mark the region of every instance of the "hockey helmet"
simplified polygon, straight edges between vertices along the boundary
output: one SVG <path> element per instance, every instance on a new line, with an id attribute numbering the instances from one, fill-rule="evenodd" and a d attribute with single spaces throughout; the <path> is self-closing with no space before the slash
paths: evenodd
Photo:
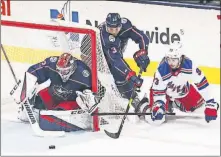
<path id="1" fill-rule="evenodd" d="M 56 69 L 59 74 L 61 77 L 63 82 L 66 82 L 69 78 L 75 71 L 77 67 L 76 60 L 70 53 L 63 53 L 59 58 L 56 65 Z"/>
<path id="2" fill-rule="evenodd" d="M 121 18 L 119 14 L 117 13 L 110 13 L 107 15 L 106 22 L 106 28 L 107 32 L 114 36 L 118 36 L 117 35 L 120 31 L 122 27 L 121 20 Z"/>
<path id="3" fill-rule="evenodd" d="M 121 18 L 119 14 L 117 13 L 109 13 L 106 18 L 106 23 L 107 27 L 114 28 L 121 27 L 122 23 L 121 25 Z"/>
<path id="4" fill-rule="evenodd" d="M 180 41 L 176 41 L 174 42 L 170 45 L 168 50 L 167 51 L 165 55 L 165 57 L 167 60 L 168 61 L 170 59 L 178 59 L 178 65 L 180 65 L 182 59 L 183 51 L 183 47 Z"/>

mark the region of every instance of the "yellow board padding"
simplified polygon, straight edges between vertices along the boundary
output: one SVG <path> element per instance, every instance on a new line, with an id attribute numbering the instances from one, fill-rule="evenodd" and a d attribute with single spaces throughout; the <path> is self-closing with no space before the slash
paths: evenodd
<path id="1" fill-rule="evenodd" d="M 51 51 L 39 49 L 35 49 L 19 47 L 11 46 L 4 46 L 4 50 L 5 50 L 8 57 L 11 62 L 17 62 L 33 64 L 37 63 L 42 61 L 47 57 L 55 55 L 59 55 L 62 53 L 58 51 Z M 1 60 L 5 60 L 4 54 L 1 51 Z"/>
<path id="2" fill-rule="evenodd" d="M 214 84 L 220 84 L 220 68 L 210 67 L 203 66 L 199 66 L 199 69 L 202 70 L 206 77 L 209 83 Z M 143 72 L 142 76 L 153 76 L 158 66 L 159 62 L 157 62 L 151 61 L 147 69 L 147 72 Z M 126 59 L 126 60 L 130 67 L 133 67 L 133 69 L 138 75 L 139 69 L 136 64 L 134 60 L 130 58 L 131 59 Z"/>
<path id="3" fill-rule="evenodd" d="M 53 56 L 57 56 L 61 54 L 61 52 L 59 51 L 53 51 L 38 49 L 25 48 L 12 46 L 4 46 L 4 48 L 10 61 L 13 62 L 17 62 L 33 64 L 43 61 L 46 57 Z M 208 80 L 209 83 L 214 84 L 220 84 L 220 68 L 212 67 L 200 66 L 199 68 L 203 71 Z M 152 61 L 148 67 L 147 70 L 147 72 L 143 72 L 142 76 L 153 76 L 158 66 L 159 62 Z M 135 62 L 132 58 L 125 58 L 126 62 L 128 63 L 130 67 L 134 67 L 132 69 L 138 73 L 139 72 L 139 68 L 137 66 Z M 1 60 L 5 60 L 5 58 L 2 52 L 1 53 Z"/>

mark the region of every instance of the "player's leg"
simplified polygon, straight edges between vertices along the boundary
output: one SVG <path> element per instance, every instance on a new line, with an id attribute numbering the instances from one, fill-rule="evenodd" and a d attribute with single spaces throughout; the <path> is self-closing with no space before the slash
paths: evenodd
<path id="1" fill-rule="evenodd" d="M 27 113 L 26 113 L 24 108 L 23 105 L 19 104 L 18 107 L 17 111 L 18 113 L 17 118 L 21 121 L 25 123 L 29 123 L 29 119 L 28 118 Z M 32 106 L 33 113 L 37 120 L 40 118 L 38 118 L 39 116 L 39 109 L 35 108 L 33 103 L 32 105 L 30 101 L 31 108 Z"/>
<path id="2" fill-rule="evenodd" d="M 53 109 L 53 113 L 52 110 L 48 110 L 46 111 L 40 112 L 39 123 L 40 127 L 44 130 L 55 131 L 67 131 L 65 132 L 84 130 L 92 130 L 92 117 L 87 114 L 81 110 L 77 103 L 74 101 L 64 101 L 60 103 L 55 107 Z"/>
<path id="3" fill-rule="evenodd" d="M 39 124 L 41 128 L 41 129 L 51 131 L 64 131 L 68 132 L 71 131 L 88 130 L 92 130 L 92 117 L 81 110 L 76 101 L 56 101 L 51 95 L 48 89 L 43 89 L 39 94 L 43 103 L 47 110 L 44 110 L 40 112 L 39 120 Z"/>
<path id="4" fill-rule="evenodd" d="M 115 83 L 119 91 L 123 98 L 125 98 L 129 100 L 131 97 L 132 95 L 133 100 L 131 104 L 132 104 L 133 107 L 130 108 L 129 112 L 133 112 L 131 113 L 138 112 L 136 113 L 142 112 L 137 108 L 139 108 L 138 106 L 140 103 L 140 99 L 137 92 L 133 92 L 134 84 L 132 81 L 128 81 L 117 71 L 115 69 L 114 73 L 112 69 L 112 73 L 114 77 L 115 81 Z M 131 122 L 136 122 L 140 120 L 138 119 L 143 117 L 139 116 L 127 116 L 127 119 Z M 142 105 L 145 105 L 143 102 Z M 147 99 L 148 101 L 147 97 L 145 100 Z M 126 110 L 126 105 L 125 108 Z M 133 95 L 131 94 L 133 93 Z"/>
<path id="5" fill-rule="evenodd" d="M 37 107 L 44 106 L 44 108 L 50 110 L 54 108 L 57 104 L 56 103 L 53 99 L 53 98 L 49 91 L 49 88 L 46 88 L 42 90 L 37 94 L 39 95 L 39 99 L 36 100 L 39 100 L 35 102 L 35 106 Z"/>
<path id="6" fill-rule="evenodd" d="M 39 110 L 46 109 L 52 109 L 53 104 L 53 100 L 51 96 L 48 91 L 48 88 L 46 88 L 42 90 L 37 94 L 39 95 L 35 95 L 29 100 L 31 101 L 29 101 L 37 120 L 40 118 L 38 118 L 39 116 Z M 28 118 L 22 105 L 19 105 L 18 108 L 18 119 L 22 121 L 23 122 L 29 122 Z"/>
<path id="7" fill-rule="evenodd" d="M 185 97 L 176 99 L 175 101 L 175 105 L 182 111 L 185 112 L 192 112 L 201 107 L 205 102 L 201 95 L 200 94 L 194 87 L 195 86 L 190 85 L 190 89 L 188 94 Z"/>

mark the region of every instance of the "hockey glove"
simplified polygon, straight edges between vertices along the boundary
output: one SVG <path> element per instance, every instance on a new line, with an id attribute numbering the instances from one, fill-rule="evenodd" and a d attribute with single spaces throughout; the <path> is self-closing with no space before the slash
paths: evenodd
<path id="1" fill-rule="evenodd" d="M 204 106 L 206 107 L 204 112 L 205 114 L 205 119 L 208 123 L 212 120 L 216 120 L 217 116 L 217 111 L 219 107 L 219 104 L 215 102 L 214 101 L 214 100 L 210 101 L 207 101 L 206 105 Z"/>
<path id="2" fill-rule="evenodd" d="M 131 81 L 133 82 L 136 87 L 141 87 L 143 83 L 143 79 L 140 78 L 135 75 L 137 74 L 133 71 L 130 71 L 127 75 L 126 80 Z"/>
<path id="3" fill-rule="evenodd" d="M 78 97 L 76 99 L 77 104 L 81 107 L 82 110 L 86 111 L 90 114 L 94 112 L 94 111 L 97 107 L 99 102 L 97 102 L 94 95 L 92 91 L 88 89 L 84 90 L 83 92 L 77 91 L 76 92 L 76 93 Z"/>
<path id="4" fill-rule="evenodd" d="M 142 49 L 134 53 L 133 57 L 135 61 L 136 62 L 138 67 L 142 68 L 145 73 L 146 71 L 146 70 L 150 62 L 147 51 Z"/>
<path id="5" fill-rule="evenodd" d="M 164 117 L 165 115 L 164 116 L 165 110 L 165 106 L 164 102 L 160 101 L 156 101 L 152 109 L 152 113 L 151 117 L 153 121 L 158 120 L 164 120 L 162 119 L 166 117 Z"/>

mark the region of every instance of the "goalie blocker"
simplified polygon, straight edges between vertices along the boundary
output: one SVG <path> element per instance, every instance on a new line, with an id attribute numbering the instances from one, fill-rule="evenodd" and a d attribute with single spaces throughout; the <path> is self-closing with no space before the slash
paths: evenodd
<path id="1" fill-rule="evenodd" d="M 65 53 L 58 57 L 50 57 L 45 59 L 44 61 L 31 66 L 25 74 L 26 80 L 26 93 L 22 93 L 23 89 L 23 81 L 19 81 L 20 83 L 16 85 L 10 93 L 16 102 L 19 106 L 18 118 L 23 121 L 27 122 L 28 118 L 22 106 L 24 102 L 20 102 L 22 96 L 29 100 L 31 106 L 35 114 L 36 118 L 39 123 L 41 129 L 51 131 L 64 131 L 93 130 L 93 119 L 91 115 L 90 115 L 97 107 L 101 98 L 96 96 L 90 89 L 91 85 L 91 71 L 82 61 L 78 60 L 67 53 Z M 83 77 L 82 75 L 86 76 L 85 71 L 87 71 L 87 77 Z"/>

